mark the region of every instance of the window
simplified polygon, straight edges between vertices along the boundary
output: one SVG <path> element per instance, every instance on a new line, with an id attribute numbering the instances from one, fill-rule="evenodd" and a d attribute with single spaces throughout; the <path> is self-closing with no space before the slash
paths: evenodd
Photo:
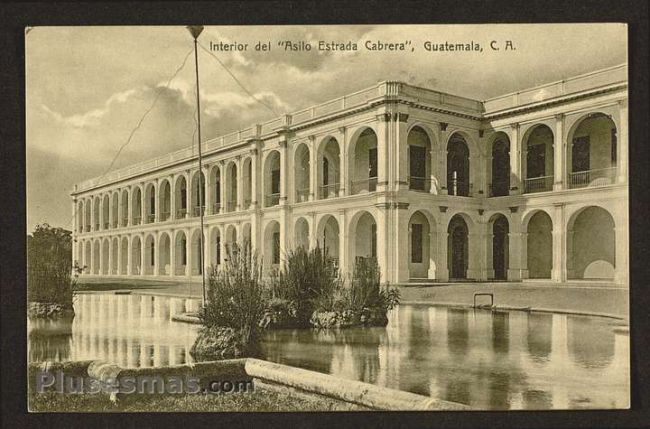
<path id="1" fill-rule="evenodd" d="M 279 194 L 280 192 L 280 169 L 276 169 L 271 171 L 271 194 Z"/>
<path id="2" fill-rule="evenodd" d="M 155 246 L 153 242 L 153 240 L 150 246 L 150 263 L 153 267 L 154 264 L 155 258 Z"/>
<path id="3" fill-rule="evenodd" d="M 187 202 L 186 189 L 183 187 L 180 192 L 181 196 L 181 207 L 182 209 L 186 209 L 187 208 L 186 204 Z"/>
<path id="4" fill-rule="evenodd" d="M 329 162 L 328 160 L 325 156 L 323 159 L 323 185 L 327 186 L 329 183 Z"/>
<path id="5" fill-rule="evenodd" d="M 186 265 L 187 263 L 186 241 L 186 240 L 184 237 L 181 241 L 181 251 L 182 261 L 181 265 Z"/>
<path id="6" fill-rule="evenodd" d="M 377 228 L 376 224 L 372 224 L 371 227 L 371 257 L 376 258 L 377 254 Z"/>
<path id="7" fill-rule="evenodd" d="M 378 174 L 378 158 L 377 148 L 371 148 L 368 153 L 369 157 L 369 168 L 368 177 L 371 178 L 376 178 Z"/>
<path id="8" fill-rule="evenodd" d="M 546 144 L 538 144 L 534 145 L 528 146 L 527 155 L 527 178 L 534 178 L 541 177 L 545 176 L 545 166 Z"/>
<path id="9" fill-rule="evenodd" d="M 426 148 L 418 146 L 410 146 L 409 149 L 410 181 L 410 189 L 424 190 L 425 186 L 426 172 Z"/>
<path id="10" fill-rule="evenodd" d="M 411 263 L 422 263 L 423 258 L 422 245 L 423 242 L 422 238 L 423 225 L 414 223 L 411 227 Z"/>
<path id="11" fill-rule="evenodd" d="M 221 240 L 220 236 L 217 236 L 216 239 L 216 247 L 215 251 L 216 255 L 216 263 L 217 265 L 221 264 Z"/>
<path id="12" fill-rule="evenodd" d="M 611 158 L 612 166 L 616 166 L 615 165 L 617 161 L 617 135 L 616 128 L 612 128 L 611 131 Z"/>

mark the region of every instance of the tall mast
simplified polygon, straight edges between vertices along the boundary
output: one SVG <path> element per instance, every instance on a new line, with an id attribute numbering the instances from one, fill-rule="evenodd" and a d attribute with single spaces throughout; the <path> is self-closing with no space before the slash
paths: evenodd
<path id="1" fill-rule="evenodd" d="M 198 178 L 199 198 L 200 235 L 200 247 L 199 252 L 200 266 L 202 278 L 202 304 L 204 308 L 206 304 L 205 270 L 204 261 L 204 194 L 204 185 L 202 165 L 202 151 L 200 101 L 199 75 L 197 39 L 203 30 L 203 26 L 189 26 L 187 27 L 194 39 L 194 46 L 196 85 L 197 118 L 198 134 L 198 154 L 199 174 Z"/>

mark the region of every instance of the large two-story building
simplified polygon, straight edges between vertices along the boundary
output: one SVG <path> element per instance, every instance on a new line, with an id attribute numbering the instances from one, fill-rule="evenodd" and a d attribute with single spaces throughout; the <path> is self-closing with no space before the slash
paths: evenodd
<path id="1" fill-rule="evenodd" d="M 76 185 L 72 194 L 74 221 L 74 259 L 85 268 L 82 277 L 191 281 L 200 278 L 200 210 L 205 213 L 204 243 L 205 267 L 223 264 L 228 244 L 248 240 L 263 258 L 266 269 L 280 264 L 288 248 L 322 246 L 343 272 L 350 272 L 357 257 L 376 257 L 384 280 L 393 283 L 445 281 L 463 279 L 479 281 L 541 279 L 558 282 L 586 279 L 606 280 L 626 287 L 628 283 L 628 144 L 627 65 L 622 65 L 481 101 L 396 82 L 382 82 L 357 92 L 203 143 L 203 172 L 198 171 L 197 151 L 189 147 Z"/>

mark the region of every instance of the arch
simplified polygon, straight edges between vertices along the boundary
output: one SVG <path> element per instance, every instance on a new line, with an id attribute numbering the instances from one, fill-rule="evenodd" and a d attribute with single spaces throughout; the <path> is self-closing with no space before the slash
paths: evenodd
<path id="1" fill-rule="evenodd" d="M 152 223 L 155 221 L 156 209 L 156 188 L 154 183 L 149 183 L 145 185 L 145 195 L 144 199 L 145 211 L 145 216 L 144 223 Z"/>
<path id="2" fill-rule="evenodd" d="M 101 257 L 101 274 L 108 275 L 110 266 L 109 267 L 110 255 L 110 241 L 107 237 L 102 240 Z"/>
<path id="3" fill-rule="evenodd" d="M 220 226 L 213 226 L 209 231 L 209 246 L 211 250 L 210 255 L 211 255 L 210 264 L 215 267 L 221 265 L 223 258 L 222 252 L 223 248 L 222 233 Z"/>
<path id="4" fill-rule="evenodd" d="M 615 221 L 610 212 L 600 206 L 589 206 L 575 212 L 568 222 L 567 231 L 567 275 L 569 279 L 613 279 L 616 264 L 615 257 Z M 595 241 L 594 237 L 599 237 Z"/>
<path id="5" fill-rule="evenodd" d="M 84 267 L 84 272 L 85 274 L 89 274 L 91 273 L 92 265 L 91 267 L 92 255 L 91 257 L 92 248 L 91 247 L 92 245 L 90 241 L 85 241 L 84 246 L 84 260 L 83 264 L 85 268 Z"/>
<path id="6" fill-rule="evenodd" d="M 470 184 L 470 154 L 469 147 L 466 140 L 461 133 L 455 132 L 449 139 L 447 147 L 447 186 L 449 195 L 469 196 Z"/>
<path id="7" fill-rule="evenodd" d="M 140 236 L 136 236 L 133 237 L 131 245 L 131 252 L 132 256 L 131 265 L 131 275 L 142 275 L 142 242 Z"/>
<path id="8" fill-rule="evenodd" d="M 221 169 L 219 165 L 215 164 L 210 168 L 209 173 L 209 184 L 208 188 L 211 189 L 212 203 L 211 214 L 217 214 L 221 212 L 222 205 L 221 186 Z"/>
<path id="9" fill-rule="evenodd" d="M 431 163 L 432 146 L 431 139 L 428 133 L 420 126 L 415 126 L 410 129 L 407 136 L 408 152 L 409 189 L 413 190 L 429 192 L 432 186 L 431 179 L 432 174 L 431 169 L 432 161 Z"/>
<path id="10" fill-rule="evenodd" d="M 469 262 L 469 229 L 466 220 L 467 215 L 457 214 L 451 218 L 448 227 L 448 266 L 449 274 L 451 279 L 466 279 Z"/>
<path id="11" fill-rule="evenodd" d="M 264 260 L 268 262 L 268 267 L 272 269 L 278 267 L 281 261 L 281 253 L 283 250 L 281 247 L 280 226 L 277 221 L 274 220 L 267 223 L 264 232 Z"/>
<path id="12" fill-rule="evenodd" d="M 509 223 L 507 217 L 500 213 L 497 213 L 491 217 L 489 222 L 491 229 L 491 270 L 493 273 L 493 278 L 497 280 L 506 280 L 509 266 Z"/>
<path id="13" fill-rule="evenodd" d="M 350 231 L 351 243 L 353 243 L 353 257 L 351 260 L 356 262 L 359 258 L 377 258 L 377 225 L 376 220 L 370 212 L 363 210 L 354 215 L 350 223 Z"/>
<path id="14" fill-rule="evenodd" d="M 238 185 L 237 180 L 238 171 L 237 166 L 235 162 L 231 161 L 226 168 L 226 211 L 231 212 L 236 210 L 237 200 Z"/>
<path id="15" fill-rule="evenodd" d="M 181 219 L 185 218 L 188 213 L 187 182 L 185 175 L 181 174 L 176 179 L 174 196 L 175 200 L 175 206 L 176 212 L 174 215 L 176 219 Z"/>
<path id="16" fill-rule="evenodd" d="M 567 141 L 567 165 L 569 177 L 568 183 L 570 188 L 604 185 L 614 183 L 616 176 L 617 152 L 617 128 L 615 123 L 609 115 L 599 112 L 591 112 L 578 120 L 570 130 Z"/>
<path id="17" fill-rule="evenodd" d="M 124 227 L 128 226 L 129 220 L 129 191 L 125 188 L 121 193 L 122 216 L 121 219 L 122 226 Z"/>
<path id="18" fill-rule="evenodd" d="M 111 261 L 110 274 L 115 275 L 120 274 L 118 273 L 119 251 L 119 241 L 118 237 L 113 237 L 111 245 Z"/>
<path id="19" fill-rule="evenodd" d="M 296 194 L 295 197 L 296 202 L 303 202 L 308 201 L 310 192 L 310 151 L 308 146 L 304 142 L 297 145 L 294 154 L 294 185 Z"/>
<path id="20" fill-rule="evenodd" d="M 93 243 L 92 267 L 92 273 L 96 275 L 100 274 L 100 241 L 96 239 Z"/>
<path id="21" fill-rule="evenodd" d="M 553 224 L 552 220 L 548 213 L 542 210 L 537 210 L 532 212 L 524 224 L 527 234 L 527 261 L 528 277 L 532 279 L 550 279 L 552 276 L 553 254 L 553 240 L 552 236 Z"/>
<path id="22" fill-rule="evenodd" d="M 110 209 L 110 198 L 108 194 L 105 194 L 102 199 L 102 217 L 101 228 L 106 231 L 109 227 Z"/>
<path id="23" fill-rule="evenodd" d="M 118 191 L 114 191 L 111 196 L 111 205 L 112 219 L 112 223 L 111 227 L 113 228 L 117 228 L 118 227 L 119 219 L 119 195 Z"/>
<path id="24" fill-rule="evenodd" d="M 264 207 L 269 207 L 278 205 L 280 200 L 281 184 L 280 186 L 281 179 L 280 152 L 276 150 L 271 150 L 266 156 L 264 162 Z"/>
<path id="25" fill-rule="evenodd" d="M 92 199 L 85 199 L 84 201 L 85 219 L 84 225 L 85 227 L 85 231 L 90 233 L 91 227 L 92 229 L 91 222 Z"/>
<path id="26" fill-rule="evenodd" d="M 490 197 L 506 196 L 509 195 L 511 178 L 510 159 L 510 141 L 508 135 L 503 132 L 497 132 L 492 141 L 491 160 L 489 167 L 491 180 L 490 187 Z"/>
<path id="27" fill-rule="evenodd" d="M 137 185 L 132 193 L 132 220 L 131 225 L 139 225 L 142 220 L 142 189 Z"/>
<path id="28" fill-rule="evenodd" d="M 120 275 L 129 275 L 128 269 L 129 263 L 128 265 L 128 260 L 129 252 L 128 254 L 129 242 L 128 237 L 123 237 L 120 244 L 121 248 L 121 266 Z"/>
<path id="29" fill-rule="evenodd" d="M 351 194 L 358 194 L 366 192 L 376 192 L 378 173 L 378 140 L 375 131 L 369 127 L 363 127 L 354 132 L 348 151 L 348 175 L 351 181 Z"/>
<path id="30" fill-rule="evenodd" d="M 76 209 L 77 229 L 79 233 L 83 232 L 84 230 L 84 205 L 82 201 L 81 200 L 77 202 Z"/>
<path id="31" fill-rule="evenodd" d="M 318 221 L 317 236 L 317 245 L 322 249 L 324 254 L 331 260 L 335 267 L 339 267 L 339 254 L 340 232 L 341 229 L 337 219 L 331 215 L 325 215 Z"/>
<path id="32" fill-rule="evenodd" d="M 168 221 L 171 217 L 171 185 L 168 179 L 163 179 L 160 184 L 159 188 L 159 202 L 160 210 L 159 217 L 160 221 Z"/>
<path id="33" fill-rule="evenodd" d="M 171 240 L 168 233 L 162 232 L 159 237 L 158 250 L 158 270 L 157 275 L 164 275 L 169 276 L 171 273 Z"/>
<path id="34" fill-rule="evenodd" d="M 554 133 L 548 125 L 544 124 L 536 124 L 531 127 L 525 132 L 522 140 L 523 144 L 522 158 L 522 175 L 524 178 L 524 192 L 528 193 L 549 191 L 552 190 L 554 175 Z"/>
<path id="35" fill-rule="evenodd" d="M 430 222 L 431 215 L 427 216 L 423 211 L 417 210 L 411 216 L 408 223 L 409 239 L 409 277 L 415 279 L 432 278 L 435 271 L 435 254 L 433 246 L 433 231 L 435 227 Z"/>
<path id="36" fill-rule="evenodd" d="M 305 249 L 309 249 L 309 232 L 310 234 L 309 222 L 303 217 L 299 217 L 296 221 L 294 229 L 294 235 L 295 233 L 294 242 L 294 247 L 297 248 L 302 247 Z"/>
<path id="37" fill-rule="evenodd" d="M 191 183 L 191 200 L 190 204 L 192 209 L 191 215 L 195 217 L 200 216 L 200 212 L 205 210 L 206 192 L 206 181 L 205 174 L 201 171 L 202 172 L 195 171 L 192 176 Z"/>
<path id="38" fill-rule="evenodd" d="M 188 251 L 187 237 L 184 231 L 178 231 L 175 236 L 174 241 L 175 250 L 174 248 L 175 259 L 173 265 L 173 269 L 174 275 L 178 276 L 182 276 L 187 274 Z"/>
<path id="39" fill-rule="evenodd" d="M 339 143 L 335 137 L 325 137 L 317 147 L 317 167 L 318 199 L 324 199 L 338 197 L 340 188 L 341 164 L 340 154 L 341 152 Z"/>

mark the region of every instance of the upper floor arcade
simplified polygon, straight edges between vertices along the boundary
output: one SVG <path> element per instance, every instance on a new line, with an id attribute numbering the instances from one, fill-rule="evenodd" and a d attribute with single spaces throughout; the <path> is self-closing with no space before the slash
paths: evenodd
<path id="1" fill-rule="evenodd" d="M 91 232 L 161 222 L 181 221 L 192 217 L 235 214 L 257 209 L 270 210 L 289 204 L 320 204 L 319 201 L 390 192 L 403 195 L 413 192 L 435 196 L 482 198 L 505 197 L 524 194 L 533 197 L 548 192 L 565 192 L 578 188 L 621 184 L 627 181 L 627 88 L 619 67 L 580 77 L 571 83 L 577 90 L 567 90 L 517 104 L 504 104 L 499 98 L 480 102 L 394 82 L 382 82 L 370 92 L 363 91 L 239 132 L 235 136 L 206 142 L 203 170 L 199 172 L 195 156 L 174 160 L 175 154 L 117 172 L 107 179 L 96 179 L 79 185 L 74 192 L 75 232 Z M 541 93 L 549 90 L 547 85 L 530 91 Z"/>

